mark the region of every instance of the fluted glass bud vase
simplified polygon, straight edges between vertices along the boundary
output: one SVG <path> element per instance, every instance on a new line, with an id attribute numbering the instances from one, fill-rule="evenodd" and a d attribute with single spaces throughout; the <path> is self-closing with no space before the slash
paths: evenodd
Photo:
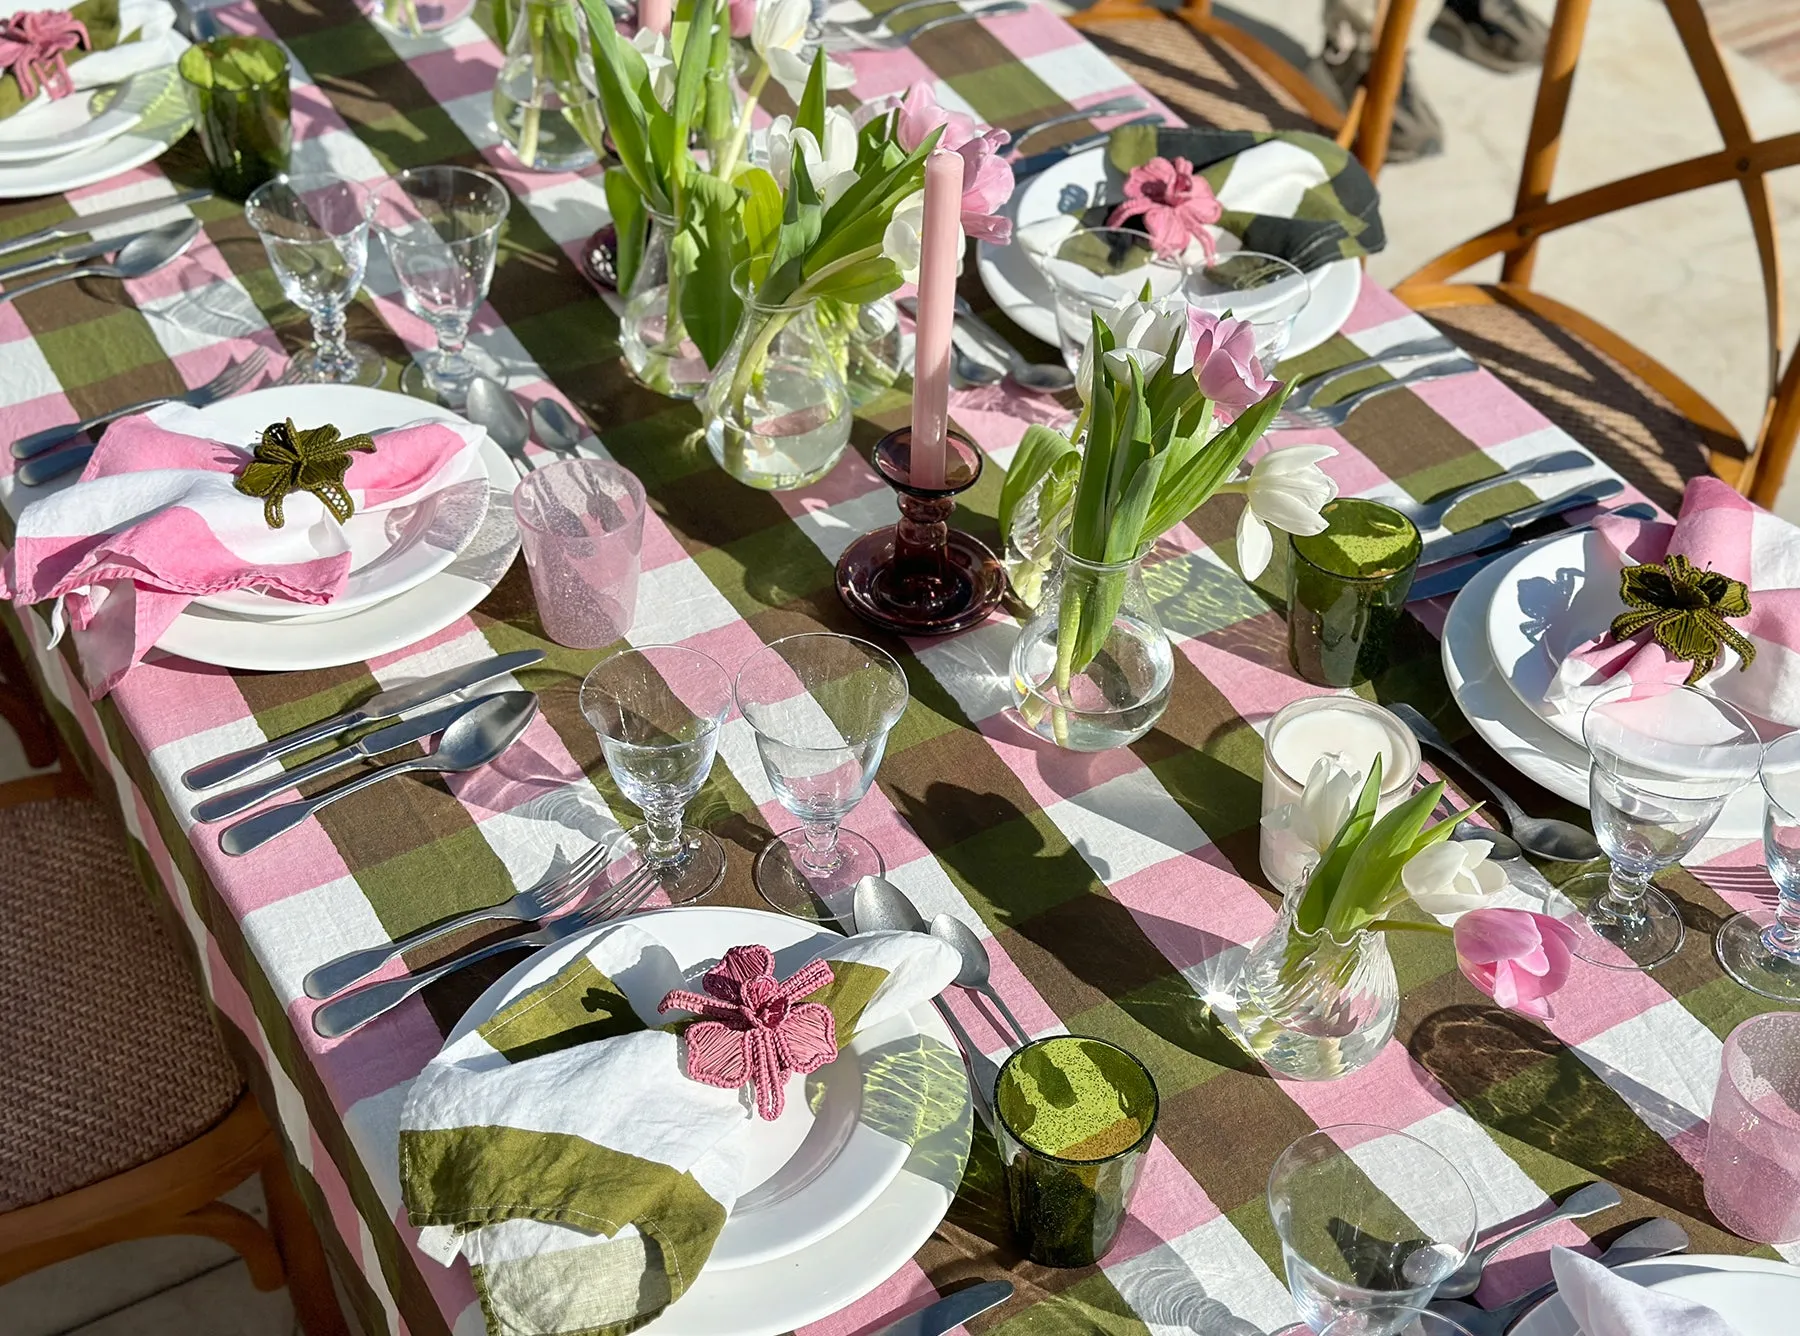
<path id="1" fill-rule="evenodd" d="M 1037 735 L 1071 751 L 1100 751 L 1134 742 L 1153 727 L 1168 707 L 1173 675 L 1173 653 L 1143 579 L 1143 556 L 1117 563 L 1095 562 L 1077 556 L 1058 541 L 1051 569 L 1034 612 L 1022 627 L 1011 651 L 1010 670 L 1013 701 L 1020 719 Z"/>
<path id="2" fill-rule="evenodd" d="M 746 265 L 739 266 L 733 281 L 744 304 L 741 319 L 730 347 L 718 364 L 700 402 L 708 446 L 716 462 L 734 479 L 761 490 L 788 490 L 807 486 L 824 477 L 837 464 L 849 441 L 852 413 L 840 349 L 827 340 L 818 319 L 816 302 L 763 303 L 749 285 Z"/>
<path id="3" fill-rule="evenodd" d="M 602 136 L 601 116 L 586 17 L 575 0 L 518 0 L 504 60 L 492 91 L 495 127 L 523 167 L 531 170 L 551 172 L 573 171 L 595 163 Z"/>
<path id="4" fill-rule="evenodd" d="M 1274 928 L 1251 947 L 1233 990 L 1237 1008 L 1235 1030 L 1247 1050 L 1277 1073 L 1298 1080 L 1330 1080 L 1358 1070 L 1375 1059 L 1394 1032 L 1399 1004 L 1399 988 L 1384 932 L 1360 930 L 1341 942 L 1325 931 L 1308 934 L 1297 927 L 1296 912 L 1303 890 L 1288 895 Z"/>
<path id="5" fill-rule="evenodd" d="M 627 303 L 621 319 L 621 345 L 627 368 L 639 383 L 658 393 L 677 400 L 695 400 L 706 386 L 710 373 L 701 352 L 687 333 L 681 316 L 679 282 L 669 263 L 668 251 L 679 229 L 677 219 L 653 212 L 639 266 L 627 290 Z"/>

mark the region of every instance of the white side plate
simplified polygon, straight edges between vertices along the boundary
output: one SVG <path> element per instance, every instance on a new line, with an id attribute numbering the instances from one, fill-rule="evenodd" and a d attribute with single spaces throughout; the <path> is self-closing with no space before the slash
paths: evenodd
<path id="1" fill-rule="evenodd" d="M 84 151 L 53 156 L 15 164 L 0 164 L 0 199 L 30 198 L 59 193 L 103 181 L 157 158 L 191 128 L 193 120 L 177 77 L 171 68 L 169 82 L 143 113 L 142 117 L 130 130 Z"/>
<path id="2" fill-rule="evenodd" d="M 1792 1336 L 1796 1328 L 1796 1313 L 1800 1311 L 1800 1270 L 1786 1263 L 1731 1255 L 1698 1255 L 1627 1263 L 1618 1267 L 1616 1273 L 1650 1289 L 1710 1307 L 1728 1323 L 1737 1336 Z M 1511 1330 L 1508 1336 L 1582 1336 L 1561 1298 L 1554 1295 L 1525 1316 Z"/>
<path id="3" fill-rule="evenodd" d="M 0 122 L 0 163 L 22 163 L 89 150 L 128 132 L 138 125 L 150 107 L 173 87 L 178 91 L 178 73 L 172 65 L 136 74 L 114 88 L 81 90 L 59 99 L 44 99 Z"/>

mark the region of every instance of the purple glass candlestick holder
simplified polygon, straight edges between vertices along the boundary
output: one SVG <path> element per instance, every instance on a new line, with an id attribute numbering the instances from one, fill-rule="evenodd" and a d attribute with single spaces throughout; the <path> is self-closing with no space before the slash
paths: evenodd
<path id="1" fill-rule="evenodd" d="M 905 427 L 886 434 L 874 449 L 874 462 L 884 481 L 896 491 L 901 515 L 898 524 L 864 534 L 843 553 L 836 567 L 839 597 L 858 617 L 881 628 L 907 635 L 946 635 L 980 624 L 998 604 L 1005 588 L 1004 570 L 992 551 L 979 540 L 948 525 L 957 495 L 976 483 L 982 467 L 982 454 L 968 439 L 953 431 L 948 434 L 944 484 L 935 488 L 917 485 L 911 477 L 911 430 Z"/>

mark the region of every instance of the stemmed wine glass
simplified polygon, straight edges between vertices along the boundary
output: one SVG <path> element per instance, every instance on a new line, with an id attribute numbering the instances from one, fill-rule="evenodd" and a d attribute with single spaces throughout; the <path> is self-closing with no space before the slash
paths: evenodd
<path id="1" fill-rule="evenodd" d="M 752 874 L 760 894 L 782 912 L 823 922 L 851 921 L 854 889 L 861 876 L 882 874 L 886 868 L 879 853 L 865 837 L 841 829 L 839 824 L 869 789 L 883 755 L 888 734 L 904 712 L 909 696 L 905 675 L 894 658 L 865 641 L 832 633 L 808 633 L 777 640 L 752 656 L 740 671 L 734 688 L 738 707 L 755 734 L 759 755 L 778 801 L 803 824 L 775 836 L 756 858 Z"/>
<path id="2" fill-rule="evenodd" d="M 375 385 L 385 372 L 382 358 L 374 349 L 346 337 L 345 311 L 361 286 L 366 271 L 369 225 L 374 203 L 368 191 L 353 182 L 322 175 L 286 175 L 260 185 L 245 201 L 246 218 L 261 240 L 284 295 L 310 316 L 314 346 L 291 359 L 285 378 L 291 382 Z"/>
<path id="3" fill-rule="evenodd" d="M 663 645 L 620 651 L 600 661 L 584 680 L 580 695 L 581 711 L 598 733 L 609 771 L 625 797 L 640 808 L 645 820 L 619 836 L 608 866 L 615 884 L 646 861 L 655 867 L 660 888 L 672 904 L 697 899 L 719 886 L 725 873 L 724 853 L 716 837 L 683 823 L 684 809 L 706 780 L 716 753 L 720 730 L 731 710 L 730 678 L 714 660 L 692 649 Z"/>
<path id="4" fill-rule="evenodd" d="M 1596 837 L 1611 861 L 1610 872 L 1586 874 L 1560 889 L 1580 910 L 1588 931 L 1581 933 L 1574 950 L 1584 959 L 1614 969 L 1651 969 L 1671 958 L 1679 948 L 1686 932 L 1674 901 L 1650 884 L 1653 874 L 1690 853 L 1709 830 L 1730 796 L 1756 776 L 1762 748 L 1752 724 L 1731 704 L 1686 685 L 1649 683 L 1618 686 L 1595 699 L 1584 716 L 1583 737 L 1591 757 L 1590 806 Z"/>
<path id="5" fill-rule="evenodd" d="M 1739 983 L 1757 994 L 1792 1003 L 1800 1003 L 1800 731 L 1779 738 L 1766 746 L 1759 769 L 1766 802 L 1763 843 L 1766 864 L 1779 892 L 1775 911 L 1751 910 L 1736 914 L 1721 927 L 1715 937 L 1715 953 L 1726 972 Z"/>
<path id="6" fill-rule="evenodd" d="M 378 189 L 375 221 L 409 309 L 433 325 L 437 346 L 422 364 L 411 364 L 401 376 L 402 390 L 433 399 L 458 410 L 466 401 L 469 384 L 477 374 L 499 377 L 499 366 L 483 352 L 468 346 L 469 324 L 488 291 L 494 269 L 499 234 L 511 201 L 505 186 L 488 174 L 463 167 L 434 166 L 403 170 Z"/>

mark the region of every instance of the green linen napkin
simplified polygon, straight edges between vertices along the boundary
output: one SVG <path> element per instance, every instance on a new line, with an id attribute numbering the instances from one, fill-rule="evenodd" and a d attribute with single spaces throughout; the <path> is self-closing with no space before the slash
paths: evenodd
<path id="1" fill-rule="evenodd" d="M 63 55 L 64 64 L 72 68 L 81 60 L 92 53 L 111 49 L 135 37 L 137 33 L 121 38 L 120 0 L 83 0 L 68 10 L 72 17 L 84 25 L 90 40 L 89 46 L 72 49 Z M 8 72 L 0 77 L 0 119 L 8 118 L 24 108 L 32 100 L 25 98 L 15 74 Z"/>
<path id="2" fill-rule="evenodd" d="M 671 989 L 694 987 L 648 925 L 620 924 L 562 970 L 441 1051 L 412 1085 L 401 1116 L 401 1191 L 424 1252 L 445 1264 L 466 1256 L 492 1336 L 617 1336 L 649 1321 L 694 1284 L 738 1196 L 752 1116 L 746 1093 L 704 1085 L 683 1074 L 681 1024 L 665 1025 L 655 1008 Z M 920 933 L 871 933 L 838 941 L 817 955 L 831 964 L 832 982 L 804 999 L 832 1010 L 840 1049 L 855 1035 L 935 995 L 954 980 L 959 958 L 952 947 Z M 784 979 L 806 961 L 781 962 Z"/>

